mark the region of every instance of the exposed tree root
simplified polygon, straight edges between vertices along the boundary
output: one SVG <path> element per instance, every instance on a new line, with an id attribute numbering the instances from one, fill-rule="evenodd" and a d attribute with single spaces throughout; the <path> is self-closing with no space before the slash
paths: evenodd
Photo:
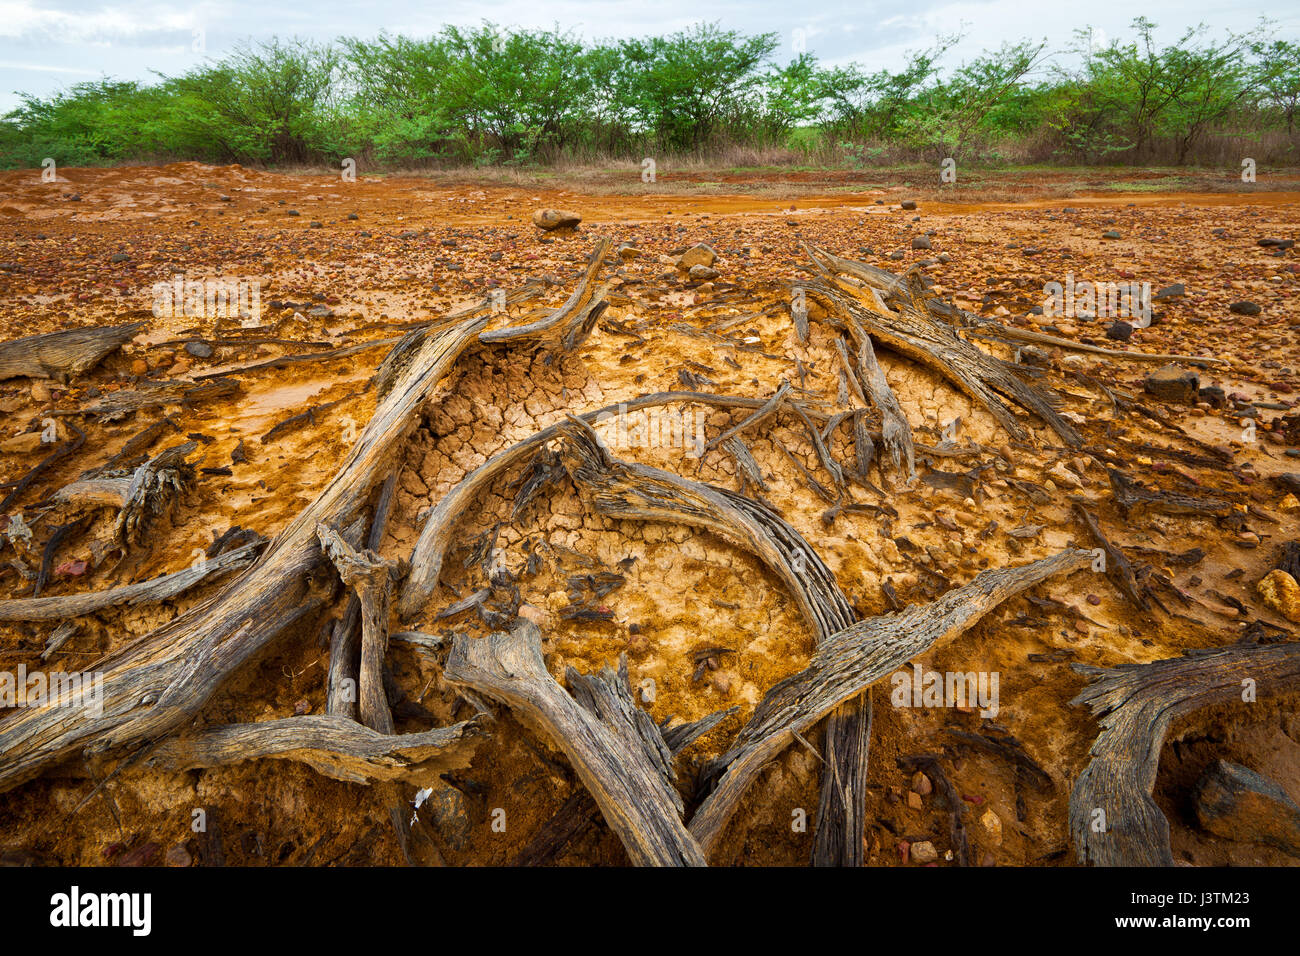
<path id="1" fill-rule="evenodd" d="M 1024 566 L 983 571 L 970 584 L 951 590 L 933 603 L 865 620 L 841 631 L 818 647 L 808 667 L 771 687 L 729 751 L 713 763 L 712 771 L 721 775 L 715 789 L 691 819 L 691 830 L 707 853 L 713 852 L 742 796 L 759 772 L 796 738 L 842 702 L 867 691 L 873 684 L 920 654 L 961 634 L 999 603 L 1057 574 L 1071 572 L 1087 565 L 1092 558 L 1088 551 L 1071 549 Z"/>
<path id="2" fill-rule="evenodd" d="M 342 716 L 311 715 L 210 728 L 198 734 L 170 738 L 157 745 L 145 762 L 178 771 L 227 765 L 260 758 L 286 759 L 306 763 L 322 775 L 352 783 L 402 782 L 420 785 L 442 773 L 468 766 L 483 733 L 480 718 L 418 733 L 385 735 Z"/>
<path id="3" fill-rule="evenodd" d="M 1214 703 L 1250 709 L 1267 697 L 1295 693 L 1300 672 L 1300 642 L 1265 645 L 1242 645 L 1186 652 L 1186 656 L 1109 669 L 1075 664 L 1074 669 L 1094 680 L 1070 703 L 1088 706 L 1103 728 L 1091 750 L 1092 759 L 1076 781 L 1070 797 L 1069 826 L 1079 862 L 1105 866 L 1174 866 L 1168 821 L 1152 798 L 1162 745 L 1173 721 Z"/>
<path id="4" fill-rule="evenodd" d="M 673 785 L 672 755 L 653 720 L 633 703 L 624 657 L 617 674 L 605 668 L 599 675 L 581 676 L 570 668 L 567 677 L 572 697 L 549 675 L 542 658 L 540 632 L 534 623 L 520 619 L 510 633 L 498 632 L 477 640 L 462 634 L 455 638 L 444 671 L 447 680 L 461 684 L 508 705 L 519 719 L 543 732 L 567 756 L 635 865 L 704 866 L 705 857 L 681 820 L 682 802 Z"/>

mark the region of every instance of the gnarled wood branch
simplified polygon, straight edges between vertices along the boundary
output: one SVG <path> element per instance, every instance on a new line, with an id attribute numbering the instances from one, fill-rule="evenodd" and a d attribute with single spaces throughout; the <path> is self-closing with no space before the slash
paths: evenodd
<path id="1" fill-rule="evenodd" d="M 1075 664 L 1074 669 L 1094 680 L 1070 703 L 1089 707 L 1103 728 L 1090 750 L 1092 759 L 1077 780 L 1070 796 L 1069 825 L 1079 862 L 1103 866 L 1173 866 L 1169 822 L 1152 798 L 1163 742 L 1172 722 L 1211 704 L 1230 704 L 1247 709 L 1266 695 L 1295 694 L 1300 673 L 1300 642 L 1268 645 L 1245 645 L 1190 651 L 1183 657 L 1107 669 Z"/>
<path id="2" fill-rule="evenodd" d="M 742 795 L 766 764 L 827 713 L 846 700 L 860 694 L 914 657 L 963 633 L 998 604 L 1056 574 L 1069 572 L 1087 565 L 1091 559 L 1090 551 L 1071 549 L 1024 566 L 982 571 L 970 584 L 952 590 L 933 603 L 861 621 L 836 634 L 818 647 L 808 667 L 770 688 L 730 750 L 713 763 L 711 770 L 722 774 L 713 792 L 692 818 L 690 828 L 707 854 L 713 851 Z"/>
<path id="3" fill-rule="evenodd" d="M 539 730 L 564 752 L 636 865 L 703 866 L 706 859 L 681 821 L 682 801 L 672 785 L 671 754 L 653 721 L 632 702 L 624 656 L 617 674 L 606 669 L 597 675 L 584 676 L 568 671 L 572 697 L 548 673 L 542 658 L 540 631 L 534 623 L 520 618 L 510 633 L 498 632 L 479 639 L 457 634 L 443 672 L 448 681 L 466 686 L 505 704 L 525 723 Z"/>
<path id="4" fill-rule="evenodd" d="M 209 728 L 200 733 L 165 740 L 148 756 L 147 763 L 178 771 L 227 765 L 259 758 L 287 759 L 305 763 L 323 775 L 350 783 L 399 782 L 423 784 L 444 772 L 467 767 L 483 731 L 480 718 L 418 733 L 386 735 L 341 716 L 311 715 Z"/>

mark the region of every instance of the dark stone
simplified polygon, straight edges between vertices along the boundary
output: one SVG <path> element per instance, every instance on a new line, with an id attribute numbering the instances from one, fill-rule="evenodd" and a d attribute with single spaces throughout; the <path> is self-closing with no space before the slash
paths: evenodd
<path id="1" fill-rule="evenodd" d="M 201 359 L 209 359 L 213 354 L 213 349 L 207 344 L 200 342 L 190 342 L 185 344 L 185 351 L 193 357 Z"/>
<path id="2" fill-rule="evenodd" d="M 1176 365 L 1170 364 L 1147 376 L 1144 383 L 1144 390 L 1159 400 L 1170 403 L 1193 405 L 1198 400 L 1199 380 L 1197 375 Z"/>
<path id="3" fill-rule="evenodd" d="M 1133 330 L 1133 326 L 1127 322 L 1123 321 L 1116 321 L 1107 328 L 1105 334 L 1110 339 L 1123 342 L 1127 342 L 1131 337 Z"/>
<path id="4" fill-rule="evenodd" d="M 1155 300 L 1160 301 L 1177 297 L 1181 297 L 1186 295 L 1185 287 L 1183 283 L 1175 283 L 1157 292 L 1154 297 Z"/>
<path id="5" fill-rule="evenodd" d="M 1246 316 L 1255 316 L 1259 315 L 1262 309 L 1258 304 L 1244 300 L 1230 304 L 1229 311 L 1235 314 Z"/>
<path id="6" fill-rule="evenodd" d="M 901 204 L 901 209 L 909 211 L 917 209 L 917 202 L 913 200 L 904 200 Z"/>

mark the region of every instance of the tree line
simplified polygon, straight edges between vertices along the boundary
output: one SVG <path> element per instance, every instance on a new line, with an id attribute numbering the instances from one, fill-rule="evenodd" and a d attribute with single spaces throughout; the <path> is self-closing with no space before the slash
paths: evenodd
<path id="1" fill-rule="evenodd" d="M 21 105 L 0 121 L 0 166 L 35 167 L 47 156 L 64 166 L 181 159 L 275 165 L 336 164 L 349 156 L 367 168 L 608 162 L 652 157 L 871 165 L 902 162 L 1047 163 L 1213 164 L 1251 156 L 1262 162 L 1296 163 L 1300 43 L 1272 36 L 1267 20 L 1245 33 L 1216 36 L 1198 26 L 1165 46 L 1155 39 L 1155 24 L 1139 16 L 1128 38 L 1099 43 L 1090 30 L 1078 30 L 1063 50 L 1050 50 L 1046 40 L 1009 43 L 949 69 L 944 63 L 960 36 L 940 36 L 896 70 L 869 70 L 857 64 L 827 68 L 808 52 L 790 54 L 776 33 L 750 34 L 706 23 L 664 36 L 586 43 L 565 31 L 448 26 L 427 39 L 386 35 L 321 44 L 297 39 L 246 43 L 183 74 L 145 83 L 107 79 L 79 84 L 46 98 L 21 94 Z"/>

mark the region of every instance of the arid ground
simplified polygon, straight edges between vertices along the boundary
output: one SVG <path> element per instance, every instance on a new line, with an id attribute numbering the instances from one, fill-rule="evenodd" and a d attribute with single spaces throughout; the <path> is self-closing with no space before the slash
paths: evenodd
<path id="1" fill-rule="evenodd" d="M 378 554 L 407 560 L 431 508 L 493 454 L 570 415 L 674 389 L 766 400 L 786 381 L 806 410 L 869 409 L 846 383 L 833 329 L 814 302 L 805 341 L 791 315 L 792 291 L 816 275 L 808 247 L 901 273 L 920 262 L 933 296 L 1002 326 L 1111 350 L 1177 355 L 1198 381 L 1184 402 L 1145 391 L 1145 379 L 1165 366 L 1050 344 L 966 335 L 980 350 L 1031 370 L 1082 438 L 1075 448 L 1018 407 L 1021 438 L 935 370 L 877 340 L 879 360 L 917 441 L 916 479 L 909 484 L 881 452 L 861 483 L 835 478 L 791 406 L 743 432 L 765 487 L 753 490 L 820 554 L 860 618 L 929 602 L 988 568 L 1022 565 L 1070 546 L 1095 547 L 1080 507 L 1133 566 L 1134 594 L 1089 569 L 1047 580 L 915 660 L 926 671 L 998 675 L 996 715 L 971 707 L 893 706 L 890 680 L 875 684 L 862 849 L 868 865 L 958 865 L 953 833 L 963 831 L 970 865 L 1075 864 L 1067 804 L 1100 727 L 1088 708 L 1070 703 L 1089 682 L 1073 665 L 1141 665 L 1192 649 L 1294 641 L 1300 607 L 1256 589 L 1300 529 L 1300 466 L 1300 278 L 1300 176 L 1256 183 L 1093 171 L 991 176 L 951 195 L 875 173 L 704 172 L 624 186 L 607 178 L 301 176 L 185 163 L 151 167 L 0 174 L 0 340 L 83 327 L 144 323 L 131 340 L 84 373 L 52 379 L 35 370 L 0 382 L 0 598 L 58 597 L 116 587 L 191 567 L 234 527 L 273 540 L 338 474 L 378 405 L 375 369 L 408 329 L 526 287 L 541 290 L 492 316 L 493 326 L 529 321 L 563 304 L 578 284 L 598 236 L 613 240 L 598 278 L 609 306 L 577 347 L 475 344 L 460 355 L 396 457 L 395 495 Z M 606 517 L 564 476 L 516 508 L 524 466 L 495 482 L 462 512 L 432 600 L 390 629 L 442 638 L 389 642 L 387 696 L 398 733 L 420 732 L 491 712 L 464 764 L 397 785 L 420 862 L 491 866 L 515 862 L 583 783 L 547 735 L 443 678 L 451 638 L 494 631 L 481 603 L 445 615 L 488 584 L 485 553 L 514 578 L 522 615 L 539 624 L 549 673 L 595 672 L 625 656 L 632 687 L 656 723 L 736 709 L 677 756 L 677 783 L 688 811 L 700 801 L 698 771 L 727 749 L 769 689 L 809 665 L 815 636 L 790 592 L 753 553 L 706 529 Z M 177 770 L 151 760 L 148 747 L 88 749 L 52 761 L 0 799 L 0 861 L 90 865 L 400 865 L 389 789 L 333 779 L 292 758 Z M 1248 766 L 1300 802 L 1300 720 L 1293 698 L 1261 697 L 1257 703 L 1202 708 L 1170 728 L 1153 788 L 1177 862 L 1198 865 L 1296 863 L 1279 847 L 1213 833 L 1199 825 L 1192 794 L 1217 759 Z M 325 597 L 229 678 L 177 732 L 324 712 L 331 626 L 348 603 L 344 586 L 318 571 Z M 722 865 L 802 865 L 809 860 L 823 769 L 819 731 L 783 749 L 747 792 L 709 862 Z M 0 622 L 0 669 L 82 671 L 231 586 L 236 576 L 215 576 L 163 602 L 118 605 L 86 614 L 42 662 L 57 621 Z M 59 490 L 108 464 L 123 470 L 190 439 L 192 475 L 136 540 L 122 544 L 113 505 L 59 499 Z M 1154 301 L 1152 321 L 1123 340 L 1106 336 L 1113 317 L 1041 315 L 1045 284 L 1072 280 L 1184 287 Z M 599 427 L 613 455 L 734 491 L 743 487 L 736 459 L 720 444 L 699 455 L 683 440 L 620 440 L 616 421 Z M 155 285 L 177 277 L 255 282 L 262 311 L 252 319 L 155 313 Z M 1219 513 L 1119 507 L 1111 470 L 1147 489 L 1226 505 Z M 627 863 L 620 839 L 599 821 L 551 858 L 565 865 Z M 754 410 L 681 403 L 672 408 L 711 442 Z M 541 232 L 531 215 L 548 206 L 582 215 L 576 231 Z M 699 242 L 718 256 L 700 279 L 675 266 Z M 851 427 L 826 437 L 832 462 L 855 461 Z M 943 780 L 913 771 L 913 756 L 934 755 Z M 113 404 L 156 388 L 157 401 Z"/>

